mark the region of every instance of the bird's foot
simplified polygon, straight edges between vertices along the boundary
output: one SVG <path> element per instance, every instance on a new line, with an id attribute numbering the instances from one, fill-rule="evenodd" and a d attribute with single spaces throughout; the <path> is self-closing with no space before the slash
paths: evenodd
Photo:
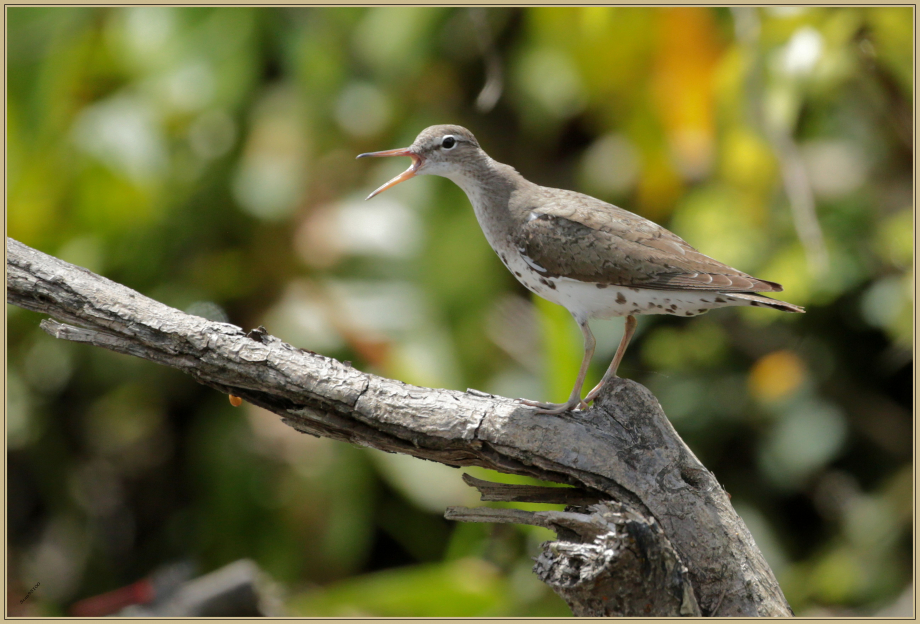
<path id="1" fill-rule="evenodd" d="M 568 402 L 559 404 L 553 403 L 547 403 L 520 398 L 518 402 L 524 405 L 535 408 L 536 414 L 544 414 L 557 415 L 572 410 L 581 403 L 580 399 L 570 400 Z"/>
<path id="2" fill-rule="evenodd" d="M 609 378 L 605 378 L 592 389 L 585 397 L 582 402 L 582 403 L 586 404 L 594 401 L 602 389 L 609 379 Z M 610 378 L 616 378 L 616 375 L 612 375 Z"/>

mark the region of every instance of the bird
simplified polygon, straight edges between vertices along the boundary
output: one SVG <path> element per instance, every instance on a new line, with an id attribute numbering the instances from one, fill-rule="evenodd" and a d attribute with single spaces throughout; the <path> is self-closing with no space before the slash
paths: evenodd
<path id="1" fill-rule="evenodd" d="M 409 147 L 359 154 L 357 158 L 406 156 L 412 159 L 410 167 L 372 192 L 367 200 L 402 182 L 421 175 L 438 175 L 451 180 L 465 192 L 488 243 L 508 270 L 531 292 L 569 310 L 584 336 L 584 354 L 571 395 L 565 403 L 549 403 L 525 399 L 517 400 L 541 414 L 559 414 L 576 409 L 586 409 L 617 371 L 637 326 L 636 315 L 661 314 L 690 317 L 725 306 L 761 306 L 792 313 L 804 313 L 804 308 L 757 293 L 783 291 L 781 284 L 756 278 L 705 255 L 662 226 L 622 208 L 578 192 L 541 186 L 526 179 L 513 167 L 491 159 L 468 129 L 457 125 L 434 125 L 423 130 Z M 611 363 L 599 383 L 582 399 L 581 393 L 596 344 L 588 320 L 626 316 L 624 332 Z"/>

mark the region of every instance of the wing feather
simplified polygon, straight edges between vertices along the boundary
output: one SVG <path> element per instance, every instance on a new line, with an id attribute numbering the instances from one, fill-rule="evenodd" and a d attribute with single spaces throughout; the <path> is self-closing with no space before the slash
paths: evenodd
<path id="1" fill-rule="evenodd" d="M 779 284 L 755 278 L 706 256 L 666 229 L 637 215 L 583 194 L 553 189 L 542 189 L 546 193 L 537 208 L 525 209 L 513 240 L 524 257 L 552 274 L 588 282 L 656 289 L 672 289 L 735 292 L 780 292 L 783 288 Z"/>

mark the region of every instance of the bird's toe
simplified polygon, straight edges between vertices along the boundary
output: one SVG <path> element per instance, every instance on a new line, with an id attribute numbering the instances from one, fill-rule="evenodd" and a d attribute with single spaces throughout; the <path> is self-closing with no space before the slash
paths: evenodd
<path id="1" fill-rule="evenodd" d="M 557 415 L 574 409 L 579 403 L 579 401 L 571 401 L 559 404 L 535 401 L 521 398 L 518 402 L 529 407 L 534 407 L 537 414 L 544 414 Z"/>

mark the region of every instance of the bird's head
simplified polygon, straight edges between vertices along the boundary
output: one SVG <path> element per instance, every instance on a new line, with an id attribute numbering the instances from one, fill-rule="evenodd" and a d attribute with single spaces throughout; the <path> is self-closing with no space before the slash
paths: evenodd
<path id="1" fill-rule="evenodd" d="M 412 164 L 407 170 L 381 186 L 369 195 L 367 200 L 401 182 L 416 176 L 429 174 L 449 177 L 452 172 L 462 167 L 465 161 L 472 161 L 484 156 L 476 139 L 470 131 L 458 125 L 436 125 L 424 129 L 409 147 L 362 154 L 357 157 L 407 156 L 412 158 Z"/>

